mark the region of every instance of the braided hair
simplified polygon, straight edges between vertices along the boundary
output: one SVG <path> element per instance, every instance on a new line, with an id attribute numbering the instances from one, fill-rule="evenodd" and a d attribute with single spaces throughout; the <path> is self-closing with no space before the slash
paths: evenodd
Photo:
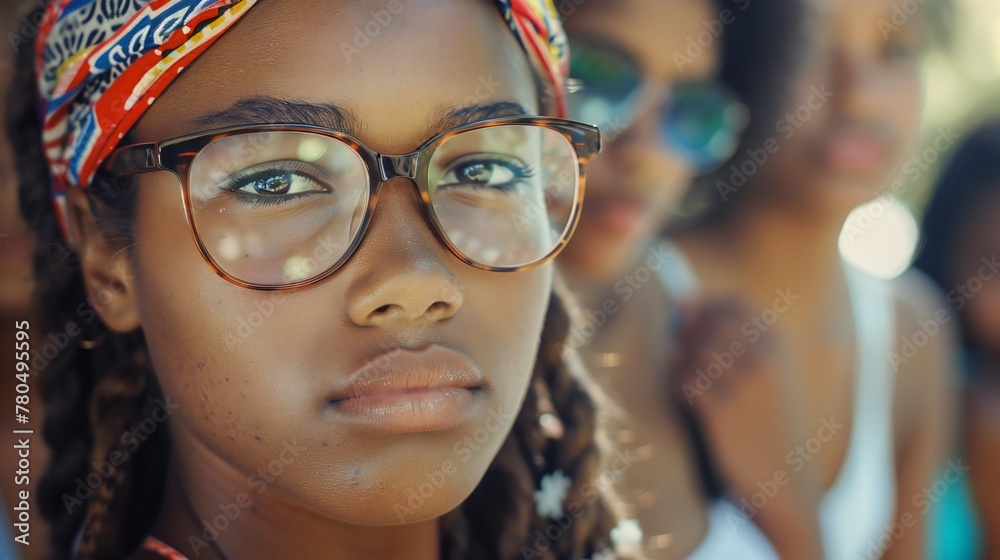
<path id="1" fill-rule="evenodd" d="M 161 394 L 141 330 L 123 334 L 112 332 L 98 320 L 101 296 L 87 297 L 79 258 L 60 231 L 48 188 L 51 178 L 44 159 L 31 49 L 21 48 L 5 127 L 14 140 L 21 210 L 38 239 L 34 262 L 38 285 L 36 299 L 48 330 L 73 322 L 81 327 L 81 334 L 45 365 L 42 394 L 48 406 L 43 435 L 51 450 L 51 461 L 38 490 L 41 512 L 51 524 L 53 558 L 117 559 L 127 557 L 146 538 L 163 506 L 170 452 L 169 421 L 140 442 L 128 436 L 129 428 L 150 415 Z M 547 560 L 577 560 L 611 548 L 609 535 L 616 522 L 607 489 L 596 485 L 600 453 L 596 429 L 596 408 L 579 375 L 563 358 L 560 349 L 571 327 L 564 299 L 555 292 L 548 308 L 533 376 L 524 404 L 500 452 L 471 496 L 441 521 L 442 554 L 446 560 L 532 558 Z M 99 171 L 87 191 L 90 207 L 104 236 L 124 248 L 134 243 L 135 188 L 131 181 Z M 556 519 L 539 517 L 532 500 L 544 477 L 559 471 L 572 481 L 565 500 L 567 513 Z M 546 434 L 539 421 L 546 412 L 558 418 L 565 429 L 559 437 Z"/>

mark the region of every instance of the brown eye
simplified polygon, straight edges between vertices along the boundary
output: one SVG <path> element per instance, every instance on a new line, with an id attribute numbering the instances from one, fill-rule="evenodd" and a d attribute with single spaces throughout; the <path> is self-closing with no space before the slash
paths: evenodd
<path id="1" fill-rule="evenodd" d="M 444 176 L 437 188 L 486 187 L 501 190 L 513 190 L 520 183 L 534 175 L 532 171 L 519 162 L 507 158 L 501 159 L 491 158 L 486 153 L 473 159 L 467 157 L 452 166 Z"/>
<path id="2" fill-rule="evenodd" d="M 292 185 L 292 177 L 290 173 L 281 174 L 257 180 L 251 185 L 258 193 L 267 194 L 286 194 Z"/>
<path id="3" fill-rule="evenodd" d="M 330 185 L 330 181 L 323 178 L 330 175 L 312 164 L 296 161 L 284 161 L 261 164 L 238 172 L 228 177 L 219 185 L 222 191 L 232 193 L 248 201 L 257 203 L 286 202 L 295 199 L 335 191 Z"/>

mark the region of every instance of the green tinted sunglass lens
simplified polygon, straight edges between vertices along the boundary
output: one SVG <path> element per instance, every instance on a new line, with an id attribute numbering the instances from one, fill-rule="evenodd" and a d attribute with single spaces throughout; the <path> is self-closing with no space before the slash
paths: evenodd
<path id="1" fill-rule="evenodd" d="M 745 124 L 746 116 L 742 105 L 730 92 L 711 84 L 681 86 L 675 89 L 671 101 L 663 114 L 661 133 L 664 141 L 698 168 L 706 168 L 720 163 L 733 154 Z"/>

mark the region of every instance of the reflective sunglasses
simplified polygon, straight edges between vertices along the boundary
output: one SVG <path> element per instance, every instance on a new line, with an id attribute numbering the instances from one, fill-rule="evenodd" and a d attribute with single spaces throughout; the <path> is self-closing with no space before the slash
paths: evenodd
<path id="1" fill-rule="evenodd" d="M 429 224 L 442 243 L 460 260 L 479 269 L 502 272 L 525 270 L 546 263 L 560 252 L 576 228 L 584 195 L 586 162 L 602 148 L 599 130 L 595 126 L 562 119 L 538 117 L 508 117 L 478 122 L 439 134 L 408 155 L 379 154 L 352 136 L 319 126 L 286 124 L 229 127 L 154 143 L 135 144 L 117 149 L 105 163 L 107 170 L 123 177 L 166 169 L 179 177 L 188 225 L 204 259 L 225 279 L 245 288 L 270 290 L 300 287 L 320 281 L 344 265 L 363 240 L 384 182 L 400 177 L 410 179 L 422 201 Z"/>
<path id="2" fill-rule="evenodd" d="M 699 171 L 708 171 L 726 161 L 735 151 L 748 121 L 747 109 L 735 95 L 722 85 L 711 81 L 690 81 L 666 86 L 666 92 L 652 92 L 657 84 L 647 83 L 634 59 L 619 47 L 597 41 L 572 41 L 570 49 L 570 92 L 566 100 L 573 118 L 599 125 L 606 133 L 625 130 L 638 115 L 642 102 L 652 95 L 662 107 L 660 112 L 659 133 L 664 144 Z"/>

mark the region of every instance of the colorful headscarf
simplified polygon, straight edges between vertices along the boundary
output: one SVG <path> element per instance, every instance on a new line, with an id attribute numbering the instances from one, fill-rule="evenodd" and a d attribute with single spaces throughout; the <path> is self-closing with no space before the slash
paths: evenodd
<path id="1" fill-rule="evenodd" d="M 111 154 L 121 139 L 172 81 L 260 0 L 51 0 L 40 28 L 36 57 L 36 67 L 46 155 L 53 178 L 55 203 L 63 220 L 65 190 L 75 186 L 87 187 L 102 162 Z M 525 51 L 551 81 L 560 113 L 564 112 L 562 87 L 568 70 L 567 41 L 552 0 L 494 0 L 499 9 Z"/>

